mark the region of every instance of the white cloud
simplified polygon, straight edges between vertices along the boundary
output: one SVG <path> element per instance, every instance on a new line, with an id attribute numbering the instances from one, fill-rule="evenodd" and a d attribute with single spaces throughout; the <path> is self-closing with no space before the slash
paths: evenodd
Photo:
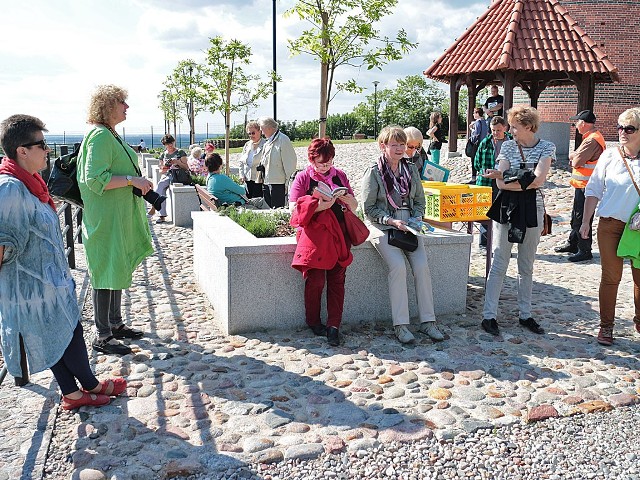
<path id="1" fill-rule="evenodd" d="M 272 2 L 254 0 L 249 2 L 198 0 L 58 0 L 31 0 L 22 2 L 3 2 L 3 40 L 0 44 L 0 118 L 16 113 L 28 113 L 41 117 L 53 133 L 84 131 L 86 107 L 91 92 L 98 84 L 115 83 L 128 89 L 131 108 L 124 127 L 130 132 L 161 130 L 163 118 L 157 100 L 163 81 L 177 63 L 187 57 L 203 62 L 210 37 L 220 35 L 227 39 L 235 38 L 252 46 L 251 72 L 263 75 L 272 68 Z M 460 0 L 417 2 L 410 0 L 399 0 L 397 7 L 376 26 L 385 35 L 392 37 L 403 27 L 411 40 L 420 44 L 402 60 L 385 66 L 382 71 L 342 67 L 337 70 L 338 81 L 354 78 L 368 89 L 362 95 L 340 94 L 330 104 L 330 113 L 346 113 L 373 91 L 372 80 L 380 81 L 379 89 L 394 87 L 397 79 L 422 72 L 488 7 L 489 0 Z M 278 119 L 291 121 L 317 118 L 319 109 L 319 65 L 315 59 L 305 55 L 290 57 L 286 40 L 297 36 L 306 25 L 295 17 L 283 18 L 283 12 L 294 4 L 294 0 L 278 0 L 277 5 L 277 69 L 283 80 L 278 85 Z M 222 115 L 206 113 L 196 117 L 196 130 L 214 132 L 223 130 Z M 254 117 L 273 114 L 273 101 L 270 97 L 249 114 Z"/>

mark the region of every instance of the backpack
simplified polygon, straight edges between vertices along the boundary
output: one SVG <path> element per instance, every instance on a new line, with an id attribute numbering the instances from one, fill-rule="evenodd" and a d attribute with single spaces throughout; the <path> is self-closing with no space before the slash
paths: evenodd
<path id="1" fill-rule="evenodd" d="M 83 208 L 83 202 L 81 197 L 77 179 L 77 159 L 80 149 L 79 143 L 72 153 L 58 157 L 54 162 L 47 183 L 47 187 L 51 195 L 82 208 Z"/>

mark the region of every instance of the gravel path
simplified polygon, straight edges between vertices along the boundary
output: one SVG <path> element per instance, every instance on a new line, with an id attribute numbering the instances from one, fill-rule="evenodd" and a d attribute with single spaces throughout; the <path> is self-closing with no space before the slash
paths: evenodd
<path id="1" fill-rule="evenodd" d="M 148 332 L 135 346 L 134 354 L 123 357 L 90 355 L 98 376 L 125 375 L 129 383 L 127 394 L 103 408 L 64 412 L 59 407 L 55 385 L 48 371 L 34 376 L 29 388 L 15 388 L 10 376 L 0 388 L 0 480 L 9 479 L 220 479 L 495 479 L 639 479 L 640 443 L 638 340 L 631 334 L 632 288 L 628 268 L 620 287 L 616 344 L 609 349 L 598 346 L 593 337 L 597 323 L 598 253 L 592 261 L 575 266 L 551 249 L 566 238 L 572 198 L 566 165 L 559 162 L 551 171 L 547 188 L 547 206 L 554 219 L 554 234 L 541 239 L 534 275 L 534 313 L 547 330 L 547 335 L 535 336 L 516 325 L 515 265 L 510 265 L 501 302 L 503 336 L 492 338 L 479 328 L 483 294 L 484 254 L 473 241 L 466 314 L 438 318 L 448 339 L 438 345 L 423 337 L 413 346 L 400 346 L 394 339 L 389 323 L 344 327 L 344 345 L 334 349 L 304 330 L 225 337 L 215 330 L 212 319 L 215 314 L 192 281 L 190 230 L 166 224 L 151 226 L 157 255 L 146 260 L 134 275 L 134 283 L 123 298 L 125 312 L 135 326 Z M 376 144 L 337 145 L 336 164 L 347 172 L 357 193 L 364 168 L 376 157 Z M 469 179 L 469 160 L 461 156 L 442 162 L 453 169 L 453 181 Z M 83 311 L 87 341 L 91 342 L 91 305 L 86 300 Z M 296 149 L 303 166 L 305 149 Z M 84 272 L 80 261 L 79 283 Z"/>

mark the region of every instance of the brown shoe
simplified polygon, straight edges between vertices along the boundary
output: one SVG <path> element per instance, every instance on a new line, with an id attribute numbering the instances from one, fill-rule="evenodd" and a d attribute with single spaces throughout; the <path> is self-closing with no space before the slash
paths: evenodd
<path id="1" fill-rule="evenodd" d="M 611 346 L 614 340 L 613 335 L 613 327 L 601 327 L 598 334 L 597 339 L 598 343 L 605 346 Z"/>

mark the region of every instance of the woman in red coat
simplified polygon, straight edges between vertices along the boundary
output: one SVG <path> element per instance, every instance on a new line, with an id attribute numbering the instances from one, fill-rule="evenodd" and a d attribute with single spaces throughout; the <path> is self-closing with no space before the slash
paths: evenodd
<path id="1" fill-rule="evenodd" d="M 315 335 L 326 335 L 330 345 L 337 347 L 340 343 L 339 328 L 342 318 L 344 300 L 346 268 L 352 261 L 351 244 L 345 230 L 343 209 L 348 208 L 354 212 L 357 207 L 357 202 L 345 173 L 332 165 L 336 150 L 328 138 L 313 140 L 308 149 L 309 166 L 297 174 L 291 186 L 289 196 L 292 213 L 291 225 L 298 228 L 297 235 L 297 246 L 292 263 L 292 267 L 301 271 L 305 280 L 305 309 L 306 323 Z M 327 309 L 328 317 L 326 327 L 321 321 L 321 299 L 325 281 L 327 285 Z M 317 187 L 321 182 L 325 184 L 333 191 L 338 187 L 345 187 L 347 191 L 340 194 L 330 195 L 323 194 Z"/>

